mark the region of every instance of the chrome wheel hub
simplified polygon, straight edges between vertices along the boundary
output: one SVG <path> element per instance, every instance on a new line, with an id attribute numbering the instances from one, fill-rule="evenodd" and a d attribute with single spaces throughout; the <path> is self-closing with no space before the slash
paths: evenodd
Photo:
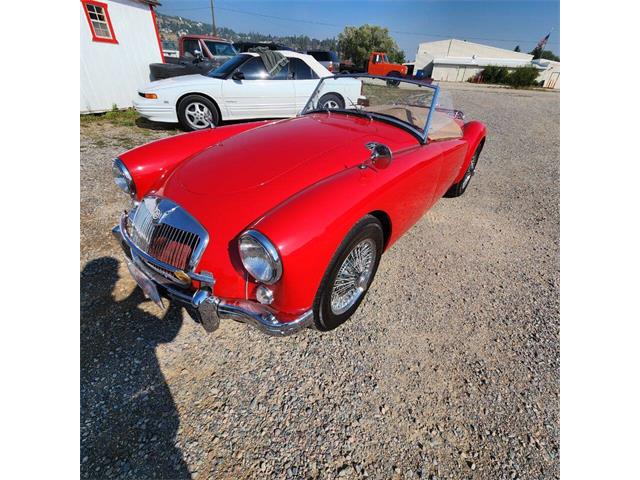
<path id="1" fill-rule="evenodd" d="M 188 124 L 195 129 L 203 129 L 211 126 L 213 120 L 211 112 L 207 106 L 199 102 L 192 102 L 185 108 L 185 116 Z"/>
<path id="2" fill-rule="evenodd" d="M 334 100 L 329 100 L 325 102 L 324 101 L 323 108 L 328 109 L 338 109 L 339 107 L 338 103 Z"/>
<path id="3" fill-rule="evenodd" d="M 367 288 L 372 275 L 377 252 L 376 245 L 374 241 L 370 239 L 365 239 L 354 246 L 345 259 L 340 268 L 336 276 L 332 290 L 331 297 L 331 309 L 334 314 L 339 315 L 350 309 L 358 300 Z"/>

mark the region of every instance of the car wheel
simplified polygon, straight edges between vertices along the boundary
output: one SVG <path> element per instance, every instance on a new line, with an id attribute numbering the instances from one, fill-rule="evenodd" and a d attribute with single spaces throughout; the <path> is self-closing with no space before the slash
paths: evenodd
<path id="1" fill-rule="evenodd" d="M 484 140 L 477 148 L 472 158 L 465 174 L 461 181 L 451 186 L 444 196 L 448 198 L 452 198 L 460 196 L 465 192 L 476 169 L 478 160 L 484 144 Z"/>
<path id="2" fill-rule="evenodd" d="M 392 86 L 395 87 L 399 85 L 400 81 L 398 80 L 388 79 L 386 82 L 388 86 Z M 387 77 L 401 77 L 400 73 L 396 71 L 392 71 L 387 74 Z"/>
<path id="3" fill-rule="evenodd" d="M 345 105 L 343 99 L 338 95 L 333 93 L 329 93 L 322 96 L 318 103 L 320 109 L 344 109 Z"/>
<path id="4" fill-rule="evenodd" d="M 314 302 L 313 310 L 315 326 L 319 331 L 328 331 L 336 328 L 342 324 L 355 312 L 362 301 L 376 273 L 384 246 L 384 236 L 382 226 L 374 216 L 367 215 L 352 228 L 338 248 L 324 276 Z"/>
<path id="5" fill-rule="evenodd" d="M 178 116 L 180 124 L 184 130 L 189 131 L 200 130 L 217 126 L 219 123 L 219 117 L 217 109 L 213 102 L 206 98 L 200 95 L 189 95 L 181 100 L 178 106 Z"/>

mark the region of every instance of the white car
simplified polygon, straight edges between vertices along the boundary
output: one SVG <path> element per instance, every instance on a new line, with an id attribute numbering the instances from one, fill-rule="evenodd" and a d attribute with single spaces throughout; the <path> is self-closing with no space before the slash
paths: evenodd
<path id="1" fill-rule="evenodd" d="M 226 120 L 291 117 L 297 115 L 304 107 L 319 82 L 319 78 L 333 76 L 330 72 L 311 56 L 290 51 L 279 51 L 290 60 L 275 76 L 270 77 L 259 54 L 250 52 L 237 55 L 206 75 L 199 74 L 175 77 L 152 82 L 141 88 L 134 102 L 134 107 L 142 116 L 157 122 L 180 123 L 185 130 L 198 130 L 213 127 Z M 352 78 L 335 80 L 335 92 L 326 92 L 318 102 L 319 108 L 335 109 L 354 108 L 361 97 L 362 81 Z"/>

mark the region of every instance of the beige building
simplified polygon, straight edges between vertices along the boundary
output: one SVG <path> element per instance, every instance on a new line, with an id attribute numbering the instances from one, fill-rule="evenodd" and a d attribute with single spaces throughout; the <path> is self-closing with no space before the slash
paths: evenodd
<path id="1" fill-rule="evenodd" d="M 454 39 L 448 39 L 439 41 L 420 43 L 414 64 L 414 72 L 422 70 L 435 81 L 465 82 L 481 72 L 485 67 L 490 65 L 511 68 L 526 66 L 533 66 L 539 69 L 541 73 L 539 80 L 544 81 L 547 88 L 559 88 L 559 62 L 553 62 L 545 60 L 534 60 L 532 55 L 520 52 Z"/>

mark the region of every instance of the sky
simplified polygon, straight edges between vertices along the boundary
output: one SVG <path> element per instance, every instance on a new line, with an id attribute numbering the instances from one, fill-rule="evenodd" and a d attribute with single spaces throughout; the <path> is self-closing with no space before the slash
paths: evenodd
<path id="1" fill-rule="evenodd" d="M 418 45 L 422 42 L 453 38 L 510 49 L 520 46 L 523 53 L 532 50 L 540 39 L 550 32 L 552 33 L 545 49 L 560 55 L 560 1 L 548 0 L 524 1 L 514 0 L 492 1 L 471 0 L 415 1 L 391 0 L 348 0 L 344 1 L 326 0 L 214 0 L 216 25 L 230 28 L 238 32 L 257 32 L 265 34 L 284 35 L 303 34 L 320 39 L 335 37 L 348 25 L 356 26 L 367 23 L 387 27 L 409 61 L 414 60 Z M 211 23 L 210 0 L 160 0 L 162 5 L 157 11 L 169 15 L 179 16 Z"/>

